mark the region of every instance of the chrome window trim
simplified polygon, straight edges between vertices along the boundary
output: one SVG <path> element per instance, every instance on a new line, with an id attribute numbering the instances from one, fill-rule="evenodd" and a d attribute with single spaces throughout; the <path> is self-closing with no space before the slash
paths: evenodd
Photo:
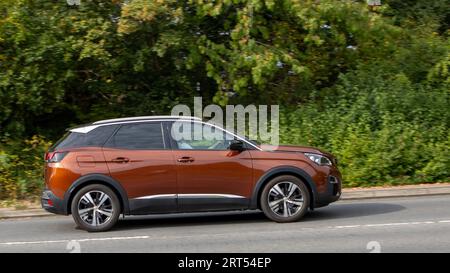
<path id="1" fill-rule="evenodd" d="M 129 117 L 121 118 L 107 119 L 98 121 L 91 123 L 94 125 L 111 123 L 116 122 L 136 121 L 143 120 L 147 120 L 166 119 L 175 119 L 173 118 L 180 119 L 199 120 L 201 119 L 199 117 L 191 116 L 139 116 L 137 117 Z"/>
<path id="2" fill-rule="evenodd" d="M 214 127 L 227 133 L 235 137 L 262 152 L 262 149 L 256 145 L 237 135 L 231 132 L 230 132 L 223 128 L 211 123 L 204 122 L 200 120 L 196 119 L 176 118 L 165 118 L 163 119 L 153 119 L 135 120 L 121 121 L 109 123 L 90 125 L 82 127 L 74 128 L 69 130 L 70 132 L 83 133 L 88 133 L 93 130 L 99 127 L 112 125 L 123 124 L 140 123 L 155 122 L 172 121 L 191 122 L 205 124 Z"/>

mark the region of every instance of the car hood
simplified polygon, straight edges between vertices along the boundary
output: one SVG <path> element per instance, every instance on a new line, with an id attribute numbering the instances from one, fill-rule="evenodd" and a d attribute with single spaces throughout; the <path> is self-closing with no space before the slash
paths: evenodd
<path id="1" fill-rule="evenodd" d="M 280 145 L 276 146 L 272 145 L 266 145 L 264 144 L 260 146 L 261 149 L 266 151 L 287 152 L 296 152 L 309 153 L 313 153 L 322 154 L 332 158 L 334 158 L 335 157 L 331 154 L 318 148 L 306 146 L 286 145 Z"/>

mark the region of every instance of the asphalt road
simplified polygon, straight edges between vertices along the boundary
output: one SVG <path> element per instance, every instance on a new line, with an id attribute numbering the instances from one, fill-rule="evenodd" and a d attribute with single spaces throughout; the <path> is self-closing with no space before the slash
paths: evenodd
<path id="1" fill-rule="evenodd" d="M 310 213 L 300 222 L 285 224 L 279 224 L 267 220 L 261 212 L 240 212 L 164 215 L 157 215 L 142 217 L 129 217 L 120 221 L 114 230 L 104 233 L 90 233 L 77 229 L 71 217 L 62 216 L 9 220 L 0 220 L 0 252 L 69 252 L 73 251 L 90 252 L 267 252 L 369 252 L 373 251 L 390 252 L 450 252 L 450 195 L 418 197 L 374 199 L 351 201 L 341 201 Z"/>

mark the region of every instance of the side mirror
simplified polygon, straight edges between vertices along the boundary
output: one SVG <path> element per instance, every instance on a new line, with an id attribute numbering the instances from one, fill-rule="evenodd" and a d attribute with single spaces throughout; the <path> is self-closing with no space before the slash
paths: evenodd
<path id="1" fill-rule="evenodd" d="M 244 145 L 244 143 L 240 140 L 233 140 L 230 144 L 228 148 L 229 148 L 229 150 L 233 151 L 237 151 L 241 152 L 241 151 L 245 150 Z"/>

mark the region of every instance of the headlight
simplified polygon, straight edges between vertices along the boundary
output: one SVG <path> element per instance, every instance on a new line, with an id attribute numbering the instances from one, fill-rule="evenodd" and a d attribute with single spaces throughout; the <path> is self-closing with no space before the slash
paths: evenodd
<path id="1" fill-rule="evenodd" d="M 332 164 L 331 160 L 325 156 L 319 154 L 311 153 L 304 153 L 305 156 L 312 161 L 319 165 L 322 165 L 331 166 Z"/>

